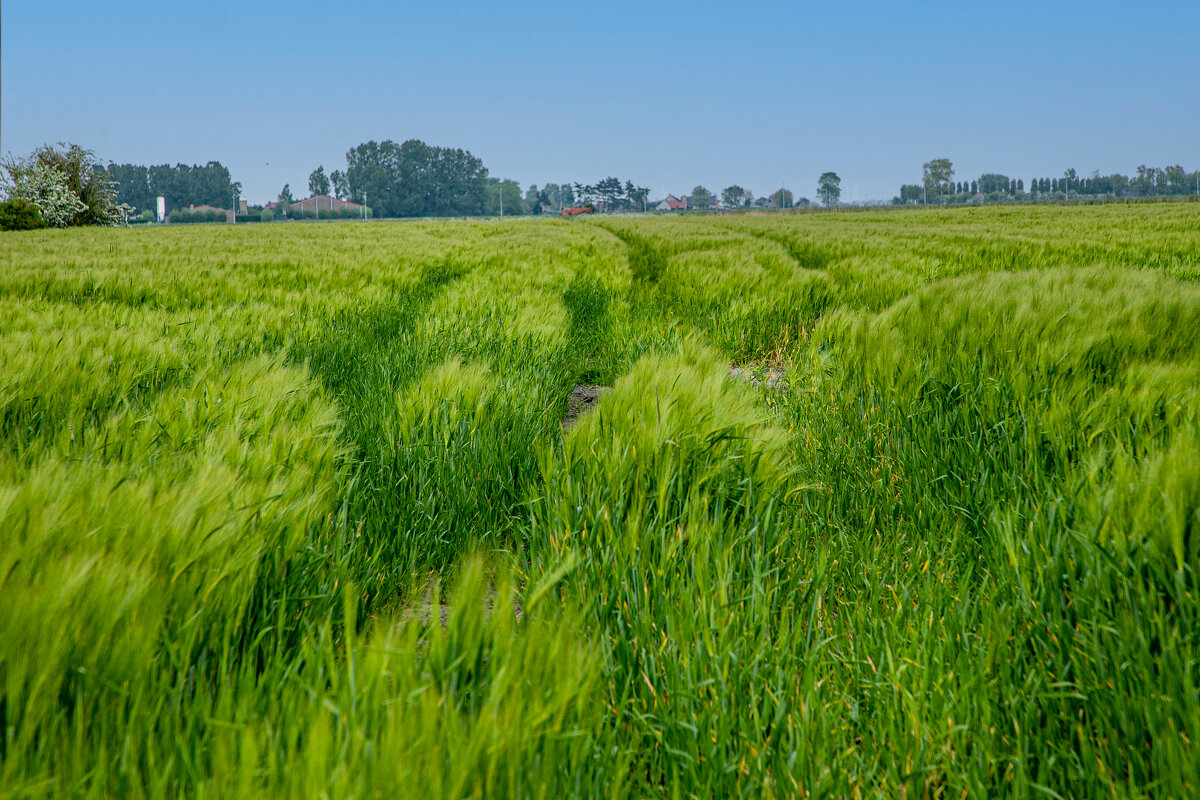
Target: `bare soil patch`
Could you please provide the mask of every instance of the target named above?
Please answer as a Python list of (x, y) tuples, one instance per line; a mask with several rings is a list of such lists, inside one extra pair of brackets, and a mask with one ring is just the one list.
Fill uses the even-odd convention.
[(562, 429), (565, 434), (578, 423), (579, 418), (593, 409), (602, 397), (612, 391), (612, 387), (595, 385), (576, 385), (568, 397), (566, 413), (562, 422)]
[(761, 386), (770, 389), (783, 389), (784, 370), (776, 368), (770, 368), (755, 370), (745, 367), (731, 366), (730, 371), (730, 376), (735, 379), (746, 381), (756, 388)]

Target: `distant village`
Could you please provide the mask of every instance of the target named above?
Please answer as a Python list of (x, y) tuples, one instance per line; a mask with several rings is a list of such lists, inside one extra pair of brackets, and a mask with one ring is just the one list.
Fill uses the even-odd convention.
[[(154, 217), (137, 220), (175, 223), (304, 220), (353, 219), (370, 219), (374, 214), (368, 206), (326, 194), (321, 194), (288, 203), (273, 201), (261, 206), (251, 205), (245, 200), (239, 200), (235, 211), (204, 204), (179, 208), (167, 213), (163, 202)], [(720, 197), (713, 195), (705, 205), (698, 205), (691, 196), (669, 194), (662, 201), (647, 204), (646, 211), (663, 212), (680, 212), (698, 210), (733, 210)], [(602, 199), (580, 206), (557, 206), (552, 203), (538, 203), (527, 213), (535, 215), (552, 215), (575, 216), (581, 213), (608, 213), (631, 210), (626, 206), (612, 208)], [(775, 195), (756, 200), (752, 207), (769, 210), (781, 208)]]

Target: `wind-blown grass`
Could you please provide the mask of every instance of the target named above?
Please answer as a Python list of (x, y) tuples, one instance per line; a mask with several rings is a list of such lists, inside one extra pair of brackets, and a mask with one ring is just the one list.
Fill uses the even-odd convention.
[[(1200, 564), (1200, 256), (1197, 208), (1178, 206), (965, 209), (771, 217), (651, 218), (6, 233), (0, 262), (0, 797), (333, 796), (1192, 796), (1200, 785), (1200, 636), (1195, 577)], [(577, 383), (613, 385), (595, 410), (564, 435), (565, 399)], [(757, 387), (730, 373), (731, 364), (784, 371), (782, 379)]]

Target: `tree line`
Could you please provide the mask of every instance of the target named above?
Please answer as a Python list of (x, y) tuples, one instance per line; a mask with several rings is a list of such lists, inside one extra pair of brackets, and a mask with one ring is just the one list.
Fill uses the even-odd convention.
[[(716, 207), (719, 196), (720, 205), (727, 209), (750, 208), (807, 208), (814, 204), (808, 197), (795, 198), (793, 192), (782, 187), (767, 195), (758, 197), (750, 190), (736, 184), (724, 188), (719, 195), (712, 193), (705, 186), (697, 185), (687, 197), (692, 207), (699, 209)], [(819, 176), (816, 194), (819, 202), (825, 206), (835, 206), (840, 202), (841, 190), (841, 178), (834, 172), (828, 171)]]
[(892, 199), (893, 205), (938, 203), (947, 204), (987, 201), (1029, 201), (1083, 199), (1157, 197), (1200, 195), (1200, 170), (1189, 173), (1181, 166), (1156, 167), (1138, 166), (1136, 175), (1130, 176), (1117, 173), (1102, 176), (1098, 170), (1090, 176), (1080, 176), (1074, 168), (1067, 169), (1061, 177), (1034, 177), (1027, 182), (1022, 178), (1014, 178), (998, 173), (986, 173), (973, 180), (956, 181), (952, 162), (947, 158), (938, 158), (924, 163), (922, 183), (901, 185), (899, 194)]
[[(479, 158), (464, 149), (432, 146), (414, 138), (399, 144), (391, 140), (365, 142), (347, 151), (345, 170), (335, 169), (327, 174), (322, 164), (309, 174), (308, 188), (311, 196), (329, 194), (339, 199), (368, 206), (376, 216), (390, 217), (516, 215), (540, 212), (544, 208), (560, 209), (574, 203), (582, 188), (577, 184), (548, 184), (540, 189), (534, 184), (523, 192), (516, 181), (492, 176)], [(280, 202), (291, 202), (291, 188), (286, 184), (279, 197)]]
[[(533, 184), (523, 191), (517, 181), (492, 177), (480, 159), (465, 150), (431, 146), (415, 138), (399, 144), (390, 140), (365, 142), (347, 151), (345, 169), (326, 172), (323, 164), (309, 174), (308, 188), (311, 195), (329, 194), (343, 200), (369, 206), (375, 214), (386, 217), (516, 215), (556, 212), (573, 205), (602, 204), (609, 210), (641, 210), (646, 207), (649, 189), (612, 176), (591, 184), (573, 182)], [(279, 194), (279, 203), (293, 202), (289, 184)]]
[(157, 196), (164, 196), (168, 212), (178, 209), (185, 209), (193, 205), (207, 205), (224, 209), (234, 209), (241, 192), (241, 184), (232, 180), (229, 170), (218, 161), (210, 161), (204, 165), (168, 164), (149, 166), (126, 164), (112, 164), (97, 167), (117, 189), (117, 202), (129, 206), (134, 214), (146, 211), (154, 212)]
[[(464, 149), (432, 146), (413, 138), (400, 144), (390, 140), (364, 142), (346, 152), (346, 168), (326, 173), (322, 165), (309, 174), (310, 195), (330, 195), (365, 206), (362, 215), (393, 217), (507, 215), (553, 212), (576, 205), (592, 205), (609, 211), (650, 210), (649, 188), (611, 176), (592, 184), (570, 182), (530, 185), (523, 193), (517, 181), (492, 177), (480, 159)], [(132, 212), (147, 220), (153, 217), (156, 196), (165, 197), (168, 214), (199, 205), (235, 209), (242, 189), (222, 163), (161, 165), (104, 164), (82, 147), (60, 143), (58, 147), (44, 146), (23, 159), (6, 159), (0, 166), (0, 193), (6, 198), (0, 213), (0, 229), (123, 223)], [(939, 157), (924, 164), (921, 183), (902, 185), (892, 204), (958, 203), (1200, 195), (1200, 170), (1189, 172), (1179, 165), (1160, 167), (1139, 166), (1135, 175), (1080, 175), (1070, 168), (1060, 177), (1017, 178), (990, 172), (970, 180), (956, 180), (952, 161)], [(720, 191), (719, 202), (726, 208), (772, 207), (777, 208), (807, 207), (813, 203), (782, 188), (762, 198), (736, 183)], [(828, 207), (840, 204), (840, 176), (831, 171), (821, 174), (815, 193), (820, 204)], [(718, 204), (718, 196), (699, 184), (687, 198), (689, 207), (708, 208)], [(287, 184), (278, 197), (285, 217), (294, 198)], [(356, 216), (345, 208), (332, 216)]]

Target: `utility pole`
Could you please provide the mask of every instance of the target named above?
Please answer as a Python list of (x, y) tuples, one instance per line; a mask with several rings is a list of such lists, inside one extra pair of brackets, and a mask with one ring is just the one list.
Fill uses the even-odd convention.
[(503, 204), (503, 180), (498, 184), (499, 192), (499, 205), (500, 215), (501, 219), (504, 215)]
[(362, 215), (362, 219), (365, 223), (366, 219), (366, 211), (367, 195), (364, 191), (363, 198)]

